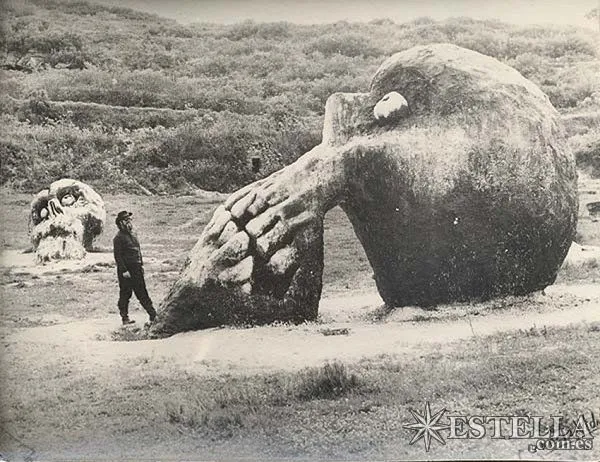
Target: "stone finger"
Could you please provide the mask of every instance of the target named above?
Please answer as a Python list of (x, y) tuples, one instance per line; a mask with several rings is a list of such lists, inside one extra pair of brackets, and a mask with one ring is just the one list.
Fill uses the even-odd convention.
[(212, 264), (229, 266), (231, 263), (235, 263), (240, 261), (246, 257), (248, 253), (250, 240), (249, 236), (245, 232), (241, 231), (233, 236), (229, 241), (210, 255), (209, 260)]
[(286, 222), (291, 232), (297, 232), (299, 228), (305, 227), (307, 225), (315, 221), (316, 217), (314, 213), (310, 211), (305, 211), (295, 216), (290, 218)]
[(258, 215), (264, 211), (269, 207), (268, 203), (264, 197), (262, 191), (258, 191), (254, 200), (247, 209), (247, 213), (251, 216), (254, 217)]
[(254, 261), (253, 256), (248, 256), (237, 264), (220, 272), (218, 276), (218, 280), (226, 285), (241, 285), (249, 281), (252, 276)]
[(248, 222), (245, 227), (246, 231), (253, 237), (256, 238), (264, 234), (265, 230), (270, 229), (280, 218), (277, 214), (277, 210), (273, 208), (268, 208), (268, 209), (253, 219)]
[(249, 206), (253, 203), (257, 195), (256, 190), (252, 190), (252, 191), (235, 203), (231, 208), (231, 215), (237, 219), (241, 219), (244, 214)]
[(260, 180), (245, 186), (237, 191), (231, 194), (226, 200), (223, 205), (226, 210), (231, 210), (232, 206), (239, 201), (245, 196), (261, 186), (265, 181), (265, 179)]
[(301, 196), (294, 196), (287, 199), (281, 203), (276, 206), (276, 210), (278, 211), (278, 215), (282, 217), (284, 220), (299, 216), (300, 215), (307, 210), (310, 201), (308, 198)]
[(276, 251), (270, 259), (267, 264), (267, 268), (273, 273), (279, 275), (283, 275), (288, 272), (288, 270), (296, 264), (298, 256), (298, 252), (296, 248), (292, 246), (288, 246), (283, 248)]
[(227, 223), (231, 221), (231, 215), (229, 211), (225, 210), (224, 206), (220, 205), (215, 211), (209, 223), (206, 227), (204, 232), (203, 241), (205, 242), (211, 239), (214, 239), (221, 234)]
[(315, 221), (315, 216), (312, 212), (306, 211), (290, 219), (283, 221), (279, 221), (270, 229), (261, 236), (256, 239), (256, 248), (259, 255), (268, 258), (278, 249), (284, 246), (289, 239), (290, 235), (299, 232), (299, 229)]
[(270, 206), (276, 205), (280, 203), (289, 197), (289, 192), (277, 184), (276, 184), (264, 190), (264, 195), (265, 199)]
[(229, 221), (225, 226), (223, 230), (219, 236), (217, 240), (217, 245), (223, 245), (229, 241), (239, 230), (238, 226), (232, 221)]
[(284, 245), (283, 241), (288, 234), (289, 229), (286, 223), (279, 220), (268, 232), (256, 239), (256, 250), (260, 256), (267, 258), (274, 252), (274, 250)]

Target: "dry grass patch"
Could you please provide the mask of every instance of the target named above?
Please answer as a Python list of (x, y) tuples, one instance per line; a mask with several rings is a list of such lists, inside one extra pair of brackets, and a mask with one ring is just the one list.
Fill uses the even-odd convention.
[[(321, 367), (310, 367), (295, 373), (247, 377), (223, 376), (210, 380), (209, 391), (203, 386), (197, 388), (191, 386), (188, 393), (176, 400), (171, 400), (164, 404), (168, 422), (187, 429), (212, 433), (219, 437), (232, 437), (234, 429), (255, 427), (257, 421), (262, 421), (261, 425), (268, 425), (261, 415), (270, 408), (285, 408), (305, 401), (318, 400), (334, 400), (361, 391), (361, 383), (356, 374), (350, 373), (344, 363), (337, 362), (327, 363)], [(189, 377), (190, 385), (195, 381), (194, 377)]]
[[(231, 448), (219, 458), (251, 457), (260, 460), (266, 458), (317, 459), (381, 459), (393, 454), (398, 458), (423, 458), (423, 447), (407, 445), (412, 435), (401, 424), (412, 421), (408, 408), (421, 409), (426, 400), (435, 408), (473, 415), (562, 415), (569, 417), (600, 408), (597, 388), (600, 371), (596, 358), (600, 355), (600, 331), (596, 325), (582, 325), (565, 328), (541, 327), (442, 345), (433, 353), (417, 355), (412, 359), (387, 355), (366, 359), (356, 364), (336, 362), (298, 371), (251, 375), (207, 375), (210, 366), (186, 370), (157, 358), (150, 357), (125, 359), (118, 367), (75, 374), (77, 363), (57, 359), (42, 367), (24, 368), (15, 363), (7, 369), (3, 425), (26, 444), (35, 442), (36, 448), (55, 445), (54, 458), (65, 454), (59, 451), (85, 441), (90, 444), (119, 437), (118, 455), (107, 448), (107, 457), (133, 457), (148, 440), (159, 458), (181, 450), (199, 457), (218, 446)], [(488, 439), (461, 443), (453, 441), (444, 447), (434, 447), (434, 456), (448, 458), (487, 455), (514, 457), (523, 442), (504, 443)]]
[(580, 263), (572, 264), (568, 263), (568, 262), (563, 265), (558, 273), (557, 282), (563, 283), (576, 282), (585, 282), (587, 283), (600, 281), (600, 261), (596, 258), (591, 258)]

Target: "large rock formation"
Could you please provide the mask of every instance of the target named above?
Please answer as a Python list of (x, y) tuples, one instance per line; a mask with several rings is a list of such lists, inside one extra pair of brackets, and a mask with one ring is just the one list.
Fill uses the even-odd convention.
[(328, 210), (339, 203), (348, 216), (373, 268), (379, 292), (388, 306), (426, 305), (539, 290), (552, 283), (574, 236), (577, 209), (576, 174), (573, 158), (566, 148), (557, 112), (535, 85), (493, 58), (455, 46), (443, 44), (411, 48), (386, 60), (374, 76), (368, 94), (333, 94), (327, 101), (322, 143), (293, 164), (232, 194), (216, 211), (190, 255), (188, 263), (162, 305), (154, 332), (158, 335), (225, 324), (308, 320), (316, 318), (321, 289), (323, 217)]
[(92, 248), (94, 240), (102, 232), (106, 216), (105, 206), (101, 196), (88, 185), (73, 179), (61, 179), (51, 184), (48, 189), (44, 189), (36, 195), (31, 204), (31, 220), (32, 228), (30, 232), (31, 241), (36, 255), (36, 260), (41, 263), (53, 260), (70, 259), (81, 259)]

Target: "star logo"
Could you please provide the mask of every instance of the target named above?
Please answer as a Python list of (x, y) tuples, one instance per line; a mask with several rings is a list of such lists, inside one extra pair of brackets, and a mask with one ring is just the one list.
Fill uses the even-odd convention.
[(439, 432), (450, 428), (450, 426), (438, 424), (439, 420), (442, 418), (446, 411), (445, 408), (432, 415), (430, 404), (427, 400), (426, 403), (423, 415), (416, 410), (410, 409), (409, 410), (416, 422), (408, 424), (404, 424), (403, 428), (416, 431), (416, 433), (408, 444), (412, 445), (421, 439), (425, 440), (424, 441), (426, 452), (429, 452), (432, 439), (436, 440), (443, 445), (445, 445), (445, 441)]

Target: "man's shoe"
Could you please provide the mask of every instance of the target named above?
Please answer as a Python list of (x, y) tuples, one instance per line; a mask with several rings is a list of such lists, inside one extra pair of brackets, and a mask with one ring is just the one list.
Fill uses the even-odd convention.
[(146, 328), (150, 328), (156, 321), (156, 315), (154, 315), (149, 317), (149, 321), (145, 323), (144, 327)]
[(128, 318), (126, 318), (122, 320), (122, 324), (125, 325), (129, 325), (135, 323), (135, 320), (132, 320)]

